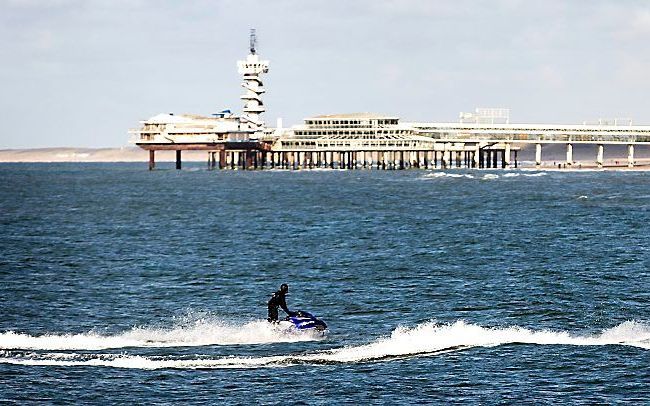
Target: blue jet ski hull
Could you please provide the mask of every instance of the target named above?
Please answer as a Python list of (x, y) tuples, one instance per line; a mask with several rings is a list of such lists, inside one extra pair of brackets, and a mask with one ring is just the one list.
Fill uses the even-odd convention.
[(292, 316), (288, 316), (285, 320), (293, 324), (294, 327), (299, 330), (309, 330), (313, 329), (319, 331), (323, 331), (327, 329), (326, 323), (307, 312), (303, 311), (298, 311)]

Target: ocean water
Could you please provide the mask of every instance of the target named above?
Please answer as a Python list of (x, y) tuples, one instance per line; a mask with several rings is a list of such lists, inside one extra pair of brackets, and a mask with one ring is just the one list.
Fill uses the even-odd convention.
[[(149, 173), (144, 164), (1, 164), (0, 169), (0, 402), (113, 403), (351, 404), (476, 403), (649, 403), (650, 388), (650, 174), (642, 172), (430, 171), (208, 171), (200, 164), (190, 164), (181, 172), (166, 167)], [(296, 334), (265, 322), (267, 297), (284, 281), (290, 285), (289, 308), (313, 312), (329, 324), (327, 335)]]

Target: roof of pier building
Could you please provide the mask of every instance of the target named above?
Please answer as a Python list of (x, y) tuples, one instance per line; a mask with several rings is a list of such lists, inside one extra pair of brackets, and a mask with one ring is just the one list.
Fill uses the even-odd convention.
[(195, 123), (198, 121), (210, 121), (217, 122), (227, 120), (239, 119), (237, 117), (233, 116), (222, 117), (206, 116), (195, 114), (187, 114), (161, 113), (143, 121), (140, 123), (147, 124), (188, 124)]
[(338, 114), (320, 115), (304, 119), (304, 123), (309, 126), (311, 125), (322, 126), (333, 126), (352, 125), (357, 126), (361, 125), (365, 126), (370, 125), (396, 125), (400, 122), (398, 117), (374, 113), (352, 113)]
[(310, 118), (313, 119), (348, 119), (353, 118), (364, 119), (376, 119), (381, 118), (394, 119), (398, 119), (398, 117), (381, 114), (376, 113), (362, 112), (357, 112), (355, 113), (334, 114), (324, 115), (319, 115)]

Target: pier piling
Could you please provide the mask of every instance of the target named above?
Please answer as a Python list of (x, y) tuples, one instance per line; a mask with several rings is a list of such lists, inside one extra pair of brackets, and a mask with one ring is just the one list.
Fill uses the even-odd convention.
[(175, 166), (177, 170), (181, 170), (182, 165), (181, 162), (181, 150), (176, 150), (176, 159)]

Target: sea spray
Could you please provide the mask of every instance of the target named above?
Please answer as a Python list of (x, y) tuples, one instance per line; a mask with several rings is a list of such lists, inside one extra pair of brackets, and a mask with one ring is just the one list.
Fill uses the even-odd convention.
[(322, 339), (322, 333), (315, 334), (283, 328), (271, 324), (264, 320), (255, 320), (240, 324), (212, 317), (208, 317), (167, 327), (136, 327), (115, 335), (104, 335), (93, 331), (79, 334), (55, 334), (33, 335), (11, 331), (0, 333), (0, 349), (64, 350), (96, 350), (135, 347), (173, 347), (219, 345), (260, 344), (284, 342), (291, 342), (310, 341)]

